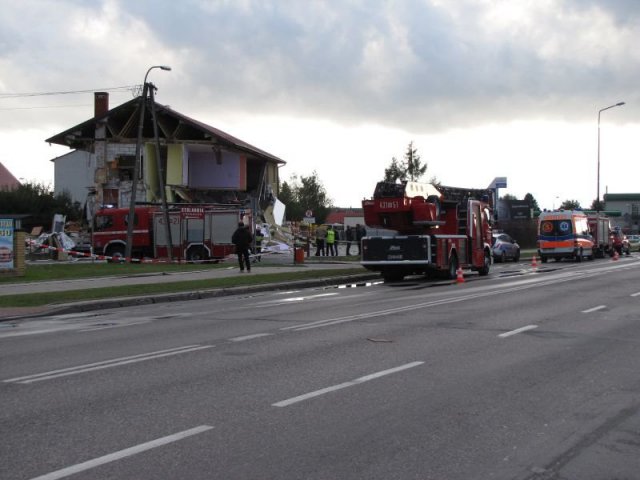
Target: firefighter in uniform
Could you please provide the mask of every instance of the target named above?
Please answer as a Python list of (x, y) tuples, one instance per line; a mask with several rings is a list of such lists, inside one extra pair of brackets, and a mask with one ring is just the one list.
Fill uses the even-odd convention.
[(335, 235), (335, 231), (334, 231), (332, 226), (330, 224), (328, 227), (326, 239), (327, 249), (327, 255), (334, 256), (338, 255), (336, 249), (337, 251), (335, 240), (336, 240)]

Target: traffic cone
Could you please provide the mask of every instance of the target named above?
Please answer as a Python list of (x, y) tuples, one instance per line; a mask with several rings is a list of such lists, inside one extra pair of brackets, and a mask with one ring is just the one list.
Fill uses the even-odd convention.
[(532, 261), (531, 265), (534, 270), (537, 269), (537, 260), (536, 255), (533, 255), (532, 260)]
[(613, 255), (612, 260), (615, 261), (619, 260), (619, 255), (617, 251), (618, 250), (615, 250)]
[(457, 274), (456, 283), (460, 284), (465, 282), (463, 274), (463, 271), (461, 267), (460, 266), (457, 270)]

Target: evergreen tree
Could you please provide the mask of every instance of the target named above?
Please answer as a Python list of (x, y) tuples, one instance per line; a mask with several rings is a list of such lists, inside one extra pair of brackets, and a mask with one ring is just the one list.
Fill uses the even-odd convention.
[(412, 140), (409, 144), (405, 153), (406, 173), (406, 177), (411, 181), (416, 181), (420, 179), (425, 173), (427, 169), (427, 165), (425, 162), (424, 166), (421, 162), (421, 158), (417, 151), (417, 148), (414, 148)]
[(531, 207), (534, 211), (540, 211), (540, 208), (536, 200), (531, 193), (527, 193), (524, 197), (524, 200), (529, 202), (529, 203)]
[(392, 161), (389, 167), (385, 169), (385, 174), (384, 181), (387, 182), (395, 183), (399, 180), (405, 180), (405, 172), (403, 167), (401, 163), (393, 156)]
[[(413, 142), (410, 142), (405, 153), (403, 162), (398, 161), (396, 157), (393, 157), (391, 163), (388, 168), (385, 169), (384, 181), (388, 182), (407, 181), (418, 181), (426, 172), (427, 168), (427, 164), (422, 164), (420, 156), (418, 153), (417, 148), (414, 149)], [(433, 176), (432, 183), (437, 183), (437, 179)]]

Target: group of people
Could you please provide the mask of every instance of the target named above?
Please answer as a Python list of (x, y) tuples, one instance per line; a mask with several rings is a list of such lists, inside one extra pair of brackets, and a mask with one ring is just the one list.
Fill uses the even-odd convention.
[[(251, 250), (255, 242), (255, 251), (254, 253), (255, 261), (261, 261), (261, 246), (264, 236), (260, 227), (256, 227), (255, 236), (243, 222), (239, 222), (237, 229), (233, 233), (231, 241), (235, 245), (240, 271), (251, 273)], [(316, 251), (315, 256), (338, 256), (338, 245), (339, 241), (332, 225), (325, 227), (321, 226), (316, 229)], [(361, 255), (361, 240), (366, 234), (366, 230), (364, 226), (357, 223), (355, 227), (347, 226), (345, 232), (346, 255), (350, 257), (352, 244), (355, 242), (357, 246), (357, 255)]]
[[(336, 232), (331, 224), (326, 227), (321, 226), (316, 229), (315, 239), (316, 241), (316, 249), (315, 256), (338, 256), (338, 245), (340, 242), (337, 238)], [(347, 226), (345, 232), (346, 255), (351, 256), (351, 246), (355, 241), (357, 245), (357, 255), (361, 255), (361, 240), (366, 234), (366, 228), (358, 223), (355, 227)]]

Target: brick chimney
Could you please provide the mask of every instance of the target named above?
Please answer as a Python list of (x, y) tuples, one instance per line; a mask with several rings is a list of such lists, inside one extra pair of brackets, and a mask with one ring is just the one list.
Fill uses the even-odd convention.
[(101, 116), (107, 113), (109, 109), (109, 96), (108, 92), (94, 92), (94, 117), (96, 118)]

